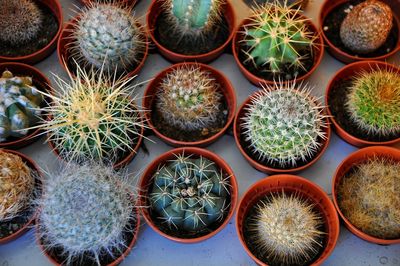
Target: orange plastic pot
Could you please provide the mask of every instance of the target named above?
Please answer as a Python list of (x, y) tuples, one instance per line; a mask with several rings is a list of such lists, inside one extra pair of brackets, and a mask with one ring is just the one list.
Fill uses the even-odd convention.
[(181, 154), (196, 156), (202, 156), (212, 161), (220, 168), (230, 176), (230, 180), (231, 190), (230, 195), (231, 199), (229, 211), (223, 223), (215, 230), (203, 236), (194, 238), (181, 238), (169, 235), (160, 230), (153, 221), (148, 208), (141, 208), (141, 211), (148, 225), (157, 233), (166, 238), (176, 242), (188, 244), (197, 243), (203, 241), (212, 237), (222, 230), (229, 222), (233, 215), (236, 207), (238, 195), (238, 187), (236, 179), (232, 170), (226, 162), (220, 157), (218, 155), (207, 150), (195, 147), (184, 147), (171, 150), (157, 157), (146, 169), (139, 182), (139, 192), (140, 206), (150, 206), (148, 193), (153, 183), (153, 177), (159, 166), (165, 163), (169, 160), (176, 159), (175, 155)]
[[(145, 111), (145, 118), (149, 126), (156, 135), (162, 140), (168, 144), (176, 147), (187, 146), (204, 147), (213, 143), (225, 133), (233, 121), (235, 116), (236, 104), (237, 106), (235, 91), (230, 82), (226, 77), (226, 76), (219, 71), (207, 65), (199, 63), (194, 63), (187, 62), (173, 65), (165, 69), (156, 76), (148, 86), (144, 93), (143, 101), (142, 105)], [(165, 135), (154, 126), (151, 115), (154, 103), (161, 82), (167, 75), (176, 69), (186, 65), (199, 67), (203, 71), (209, 72), (214, 79), (221, 85), (221, 90), (227, 103), (229, 115), (225, 126), (216, 134), (204, 140), (188, 142), (176, 140)]]
[[(162, 0), (153, 0), (146, 18), (148, 32), (150, 37), (152, 41), (158, 49), (159, 53), (169, 60), (176, 63), (186, 61), (195, 61), (203, 63), (207, 63), (214, 60), (222, 54), (231, 41), (233, 37), (236, 26), (236, 16), (232, 4), (228, 1), (226, 1), (223, 7), (221, 12), (224, 16), (228, 24), (229, 28), (230, 34), (227, 40), (219, 47), (207, 53), (196, 55), (186, 55), (177, 53), (170, 50), (160, 44), (154, 34), (155, 29), (157, 20), (159, 16), (164, 10)], [(175, 36), (171, 36), (171, 38), (175, 38)]]
[(336, 245), (339, 235), (339, 219), (335, 208), (328, 196), (319, 186), (308, 180), (298, 176), (282, 174), (268, 177), (259, 181), (250, 187), (244, 195), (239, 204), (236, 219), (236, 229), (241, 243), (249, 256), (259, 265), (268, 265), (259, 259), (251, 252), (246, 243), (244, 236), (244, 224), (249, 212), (259, 201), (261, 199), (271, 193), (280, 193), (283, 191), (287, 193), (297, 193), (312, 202), (320, 213), (325, 222), (326, 234), (325, 246), (320, 256), (310, 265), (320, 265), (330, 256)]
[(329, 39), (325, 34), (323, 29), (324, 25), (325, 19), (332, 11), (341, 5), (352, 1), (350, 0), (334, 0), (336, 1), (329, 0), (325, 0), (320, 10), (319, 19), (319, 24), (321, 28), (321, 32), (324, 39), (328, 47), (328, 52), (334, 57), (343, 63), (347, 64), (358, 61), (383, 60), (393, 55), (400, 50), (400, 23), (399, 18), (395, 15), (400, 13), (400, 5), (396, 4), (394, 0), (381, 0), (390, 6), (391, 6), (397, 27), (399, 32), (398, 37), (396, 48), (389, 52), (381, 56), (374, 57), (370, 57), (356, 56), (348, 53), (335, 46)]
[[(139, 0), (117, 0), (112, 2), (117, 2), (121, 4), (123, 6), (127, 6), (132, 7), (136, 5)], [(92, 4), (96, 2), (98, 2), (98, 0), (80, 0), (80, 2), (86, 6), (90, 6)]]
[(9, 61), (24, 63), (32, 65), (41, 61), (50, 55), (55, 49), (57, 44), (57, 40), (61, 32), (63, 25), (63, 15), (62, 8), (60, 4), (59, 0), (36, 0), (43, 4), (51, 10), (57, 19), (59, 25), (58, 30), (56, 34), (53, 38), (46, 46), (39, 50), (31, 54), (23, 56), (14, 57), (2, 56), (0, 54), (0, 62), (11, 62)]
[[(332, 89), (336, 83), (340, 83), (347, 79), (352, 77), (360, 73), (365, 71), (370, 72), (374, 70), (381, 69), (387, 69), (396, 73), (400, 74), (400, 68), (390, 64), (384, 62), (376, 61), (360, 61), (348, 65), (339, 70), (331, 80), (328, 85), (325, 95), (325, 102), (328, 107), (327, 112), (333, 125), (335, 132), (344, 140), (350, 144), (358, 147), (362, 147), (374, 145), (393, 145), (400, 142), (400, 135), (398, 138), (388, 141), (380, 142), (376, 142), (364, 140), (354, 136), (345, 131), (339, 124), (336, 120), (334, 116), (330, 107), (330, 94)], [(345, 111), (344, 107), (342, 110)]]
[[(46, 76), (39, 70), (29, 65), (24, 64), (20, 63), (13, 63), (0, 63), (0, 73), (6, 70), (11, 71), (14, 75), (21, 76), (27, 76), (32, 77), (33, 83), (40, 90), (45, 92), (52, 93), (52, 90), (50, 86), (50, 82)], [(32, 130), (26, 135), (20, 138), (2, 142), (0, 142), (0, 148), (18, 149), (26, 146), (32, 143), (37, 140), (39, 135), (41, 131), (40, 129), (35, 129), (37, 130)]]
[(360, 230), (351, 223), (344, 215), (340, 209), (338, 202), (338, 197), (337, 188), (339, 185), (341, 180), (346, 174), (350, 170), (354, 167), (362, 163), (367, 161), (372, 158), (387, 158), (395, 161), (400, 163), (400, 150), (392, 147), (378, 146), (373, 146), (371, 147), (363, 148), (351, 154), (346, 158), (343, 161), (338, 167), (335, 173), (332, 184), (332, 189), (333, 201), (336, 208), (347, 229), (355, 235), (362, 239), (372, 243), (383, 245), (400, 244), (400, 239), (389, 239), (391, 240), (377, 238), (369, 235)]

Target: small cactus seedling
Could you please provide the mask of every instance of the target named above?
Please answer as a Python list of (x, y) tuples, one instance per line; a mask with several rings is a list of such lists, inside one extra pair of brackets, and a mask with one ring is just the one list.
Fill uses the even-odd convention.
[(314, 205), (301, 197), (295, 194), (288, 196), (283, 192), (270, 195), (256, 206), (256, 216), (252, 218), (248, 229), (255, 234), (254, 241), (255, 248), (267, 259), (269, 264), (274, 265), (305, 265), (317, 255), (322, 246), (321, 239), (325, 233), (320, 230), (323, 220), (320, 216), (314, 209)]
[(216, 121), (221, 108), (221, 101), (222, 95), (219, 91), (220, 86), (210, 74), (209, 72), (202, 70), (198, 67), (186, 65), (175, 69), (162, 80), (159, 91), (157, 95), (156, 109), (166, 122), (182, 130), (197, 130), (208, 126)]
[(355, 6), (348, 14), (341, 25), (340, 32), (340, 36), (343, 43), (347, 48), (356, 53), (363, 54), (367, 54), (376, 50), (384, 44), (388, 37), (393, 25), (393, 15), (390, 7), (381, 1), (373, 0), (368, 0)]
[(365, 71), (356, 76), (350, 89), (345, 106), (355, 124), (365, 132), (385, 137), (400, 134), (400, 74), (386, 69), (378, 69), (369, 72)]
[(9, 71), (4, 71), (0, 79), (0, 141), (4, 141), (11, 137), (21, 137), (27, 134), (28, 132), (27, 128), (34, 125), (39, 120), (41, 112), (40, 110), (40, 106), (44, 100), (42, 96), (38, 91), (35, 86), (32, 85), (32, 78), (15, 76)]
[(38, 34), (42, 27), (43, 17), (42, 13), (36, 4), (30, 0), (0, 0), (0, 23), (1, 27), (0, 32), (0, 41), (14, 45), (21, 45), (26, 44), (33, 40)]
[(0, 150), (0, 178), (1, 182), (0, 189), (0, 222), (12, 219), (18, 216), (19, 213), (30, 205), (34, 191), (35, 180), (30, 169), (22, 160), (19, 156)]
[(45, 184), (43, 191), (43, 197), (38, 201), (41, 211), (38, 221), (38, 235), (46, 251), (55, 248), (62, 249), (62, 256), (66, 258), (62, 265), (71, 265), (75, 262), (88, 257), (99, 265), (103, 265), (100, 256), (108, 255), (115, 259), (115, 255), (121, 255), (128, 246), (125, 233), (130, 232), (134, 234), (136, 220), (134, 200), (127, 177), (115, 172), (110, 168), (98, 165), (84, 165), (80, 166), (70, 165), (59, 174), (50, 177)]
[(225, 176), (222, 170), (215, 163), (204, 157), (194, 158), (190, 156), (180, 155), (176, 155), (176, 159), (168, 161), (166, 164), (161, 165), (154, 175), (154, 184), (149, 195), (152, 208), (160, 215), (160, 219), (169, 226), (172, 230), (181, 230), (189, 232), (198, 232), (215, 222), (223, 220), (230, 205), (230, 176)]
[(252, 152), (259, 157), (259, 159), (268, 163), (282, 167), (295, 167), (299, 161), (306, 162), (313, 158), (320, 149), (321, 145), (321, 140), (327, 139), (325, 127), (327, 127), (326, 117), (323, 110), (324, 109), (310, 93), (311, 88), (303, 84), (298, 85), (294, 82), (284, 85), (275, 84), (274, 86), (266, 85), (263, 90), (253, 96), (251, 101), (246, 108), (248, 114), (242, 118), (242, 127), (245, 140), (249, 142)]

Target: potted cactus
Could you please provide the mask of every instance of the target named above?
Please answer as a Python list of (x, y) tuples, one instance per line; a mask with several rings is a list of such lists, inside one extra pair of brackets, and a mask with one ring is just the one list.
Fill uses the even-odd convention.
[(200, 63), (180, 63), (167, 68), (160, 73), (152, 80), (144, 94), (143, 101), (143, 106), (146, 111), (145, 115), (150, 128), (152, 128), (156, 135), (166, 142), (174, 146), (205, 146), (210, 144), (223, 134), (228, 128), (234, 119), (236, 104), (236, 97), (232, 85), (222, 73), (211, 67)]
[(63, 18), (61, 6), (58, 0), (8, 0), (2, 2), (0, 6), (0, 25), (2, 25), (0, 31), (0, 62), (7, 62), (11, 61), (32, 64), (39, 62), (51, 54), (56, 47), (56, 42), (62, 28)]
[(93, 5), (92, 4), (97, 2), (98, 3), (121, 3), (123, 5), (131, 6), (135, 6), (135, 4), (140, 0), (80, 0), (81, 3), (87, 6)]
[(129, 177), (122, 173), (118, 173), (110, 168), (95, 164), (86, 164), (81, 166), (70, 165), (58, 174), (51, 174), (43, 189), (43, 196), (37, 203), (41, 211), (36, 221), (36, 235), (38, 243), (49, 260), (58, 265), (117, 265), (129, 254), (137, 238), (139, 232), (140, 220), (134, 194), (129, 183)]
[(382, 60), (396, 53), (400, 48), (400, 34), (399, 36), (400, 24), (399, 17), (396, 16), (400, 10), (396, 9), (394, 1), (386, 0), (348, 0), (332, 1), (326, 0), (321, 9), (320, 18), (321, 31), (325, 41), (329, 47), (328, 50), (335, 58), (345, 63), (350, 63), (362, 60)]
[(0, 167), (1, 175), (0, 198), (0, 244), (4, 244), (15, 239), (27, 231), (35, 218), (36, 214), (36, 208), (34, 208), (34, 201), (39, 195), (41, 188), (40, 171), (34, 162), (23, 154), (10, 150), (0, 149)]
[(228, 223), (234, 212), (237, 198), (237, 184), (232, 171), (226, 163), (216, 155), (206, 150), (191, 147), (175, 149), (163, 154), (152, 162), (143, 175), (140, 181), (140, 193), (141, 205), (151, 207), (142, 210), (145, 220), (156, 232), (169, 239), (183, 243), (194, 243), (210, 238), (221, 230)]
[(314, 71), (321, 61), (323, 54), (323, 44), (322, 39), (317, 29), (311, 21), (306, 17), (302, 15), (299, 7), (288, 6), (286, 3), (274, 2), (253, 8), (251, 17), (244, 20), (235, 35), (233, 41), (233, 54), (238, 65), (242, 73), (253, 83), (258, 87), (263, 83), (273, 83), (273, 81), (286, 82), (297, 79), (299, 81), (305, 79)]
[(293, 82), (286, 84), (264, 85), (263, 90), (256, 92), (243, 103), (236, 116), (234, 123), (234, 134), (236, 143), (243, 155), (254, 168), (267, 173), (279, 173), (296, 172), (305, 169), (317, 161), (327, 148), (330, 138), (330, 128), (327, 117), (324, 113), (324, 107), (319, 103), (317, 98), (310, 94), (312, 88), (305, 84), (297, 84)]
[(361, 149), (353, 153), (344, 160), (337, 169), (333, 180), (332, 193), (335, 205), (346, 227), (355, 235), (367, 241), (374, 243), (383, 245), (396, 244), (400, 244), (400, 226), (398, 217), (400, 217), (400, 195), (398, 190), (400, 182), (400, 153), (399, 149), (381, 146), (375, 146)]
[(351, 144), (356, 146), (379, 145), (390, 145), (400, 141), (400, 69), (393, 65), (377, 61), (365, 61), (351, 64), (339, 70), (330, 83), (327, 88), (326, 95), (326, 102), (331, 120), (338, 135)]
[(189, 1), (167, 0), (154, 0), (151, 5), (147, 17), (147, 26), (152, 40), (155, 44), (161, 54), (169, 60), (174, 62), (195, 61), (205, 63), (213, 60), (219, 56), (229, 44), (233, 36), (235, 25), (235, 15), (232, 5), (226, 0), (197, 0)]
[(249, 256), (259, 265), (321, 265), (333, 251), (339, 236), (339, 220), (335, 209), (327, 194), (319, 187), (313, 183), (301, 177), (290, 175), (276, 175), (259, 181), (249, 188), (240, 202), (236, 219), (236, 228), (241, 242)]
[(244, 3), (250, 7), (253, 7), (259, 5), (263, 5), (267, 3), (272, 3), (277, 2), (281, 3), (281, 4), (286, 2), (288, 4), (286, 5), (297, 7), (298, 5), (301, 9), (305, 9), (309, 3), (309, 0), (243, 0)]

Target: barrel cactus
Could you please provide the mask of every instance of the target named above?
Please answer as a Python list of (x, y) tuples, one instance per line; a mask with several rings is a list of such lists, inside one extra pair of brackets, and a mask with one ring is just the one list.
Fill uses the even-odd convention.
[(306, 85), (299, 85), (292, 82), (287, 84), (266, 85), (263, 89), (252, 97), (251, 101), (246, 107), (246, 115), (242, 119), (241, 127), (245, 130), (243, 132), (245, 140), (249, 142), (250, 147), (253, 153), (259, 159), (272, 165), (276, 165), (283, 168), (290, 167), (294, 167), (300, 162), (306, 162), (313, 158), (320, 149), (323, 141), (327, 138), (326, 128), (327, 124), (323, 106), (310, 94), (311, 88)]
[(220, 168), (215, 163), (204, 157), (194, 158), (190, 156), (180, 155), (176, 155), (176, 159), (168, 161), (166, 164), (161, 165), (153, 177), (154, 183), (149, 195), (151, 206), (160, 216), (163, 221), (173, 230), (182, 230), (188, 232), (196, 232), (200, 231), (216, 221), (221, 221), (226, 215), (226, 213), (230, 206), (230, 176), (226, 176)]
[(41, 115), (40, 106), (44, 100), (42, 96), (32, 82), (32, 78), (15, 76), (9, 71), (4, 71), (0, 79), (0, 141), (4, 141), (11, 137), (22, 137), (28, 133), (26, 129), (38, 122)]
[(384, 44), (388, 37), (393, 25), (393, 15), (390, 7), (381, 1), (373, 0), (367, 0), (355, 6), (348, 14), (342, 23), (340, 29), (340, 36), (343, 43), (347, 48), (356, 53), (363, 54), (367, 54), (376, 50)]
[(39, 238), (47, 251), (55, 248), (63, 250), (60, 254), (66, 258), (62, 265), (77, 265), (72, 262), (88, 258), (99, 265), (104, 265), (100, 259), (101, 256), (107, 255), (114, 258), (125, 250), (129, 244), (126, 238), (126, 233), (135, 233), (136, 213), (133, 195), (127, 177), (115, 172), (110, 168), (99, 165), (85, 165), (79, 166), (71, 165), (58, 174), (50, 176), (43, 188), (43, 197), (38, 201), (41, 211), (37, 224)]
[[(278, 3), (283, 4), (285, 3), (289, 6), (300, 6), (303, 10), (308, 5), (309, 1), (310, 0), (252, 0), (253, 4), (258, 5), (256, 4), (261, 5), (267, 3), (271, 3), (280, 2)], [(252, 1), (245, 0), (245, 2), (250, 2)]]
[(221, 101), (222, 95), (220, 92), (220, 86), (209, 72), (194, 66), (185, 65), (175, 69), (162, 80), (157, 96), (156, 109), (166, 122), (183, 130), (196, 130), (208, 126), (216, 121), (221, 108)]

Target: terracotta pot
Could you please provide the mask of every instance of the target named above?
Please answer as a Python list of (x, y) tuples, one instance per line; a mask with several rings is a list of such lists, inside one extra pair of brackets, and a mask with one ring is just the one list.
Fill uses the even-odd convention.
[(400, 150), (392, 147), (376, 146), (361, 149), (353, 153), (346, 157), (338, 167), (335, 173), (332, 184), (332, 189), (333, 201), (336, 208), (347, 229), (355, 235), (364, 240), (377, 244), (385, 245), (394, 244), (400, 244), (400, 239), (390, 239), (392, 240), (381, 239), (369, 235), (363, 232), (353, 225), (344, 215), (341, 211), (338, 202), (337, 188), (341, 180), (346, 174), (347, 172), (355, 166), (367, 161), (372, 158), (378, 157), (379, 158), (389, 158), (397, 162), (400, 162)]
[(331, 80), (328, 85), (325, 95), (325, 102), (328, 107), (327, 112), (333, 125), (335, 132), (343, 139), (350, 144), (358, 147), (362, 147), (374, 145), (393, 145), (400, 142), (400, 135), (398, 138), (388, 141), (380, 142), (376, 142), (364, 140), (354, 136), (345, 131), (339, 124), (336, 120), (332, 113), (330, 106), (330, 97), (329, 99), (330, 92), (335, 84), (355, 75), (363, 71), (369, 71), (378, 69), (388, 69), (392, 71), (396, 72), (400, 74), (400, 68), (390, 64), (384, 62), (376, 61), (362, 61), (360, 62), (356, 62), (348, 65), (339, 70)]
[[(138, 1), (139, 3), (139, 0), (116, 0), (122, 4), (120, 5), (123, 5), (133, 7), (137, 4)], [(79, 0), (83, 5), (88, 6), (89, 6), (95, 2), (99, 1), (97, 0)]]
[[(41, 187), (42, 185), (42, 173), (36, 163), (30, 158), (23, 154), (19, 152), (5, 149), (0, 149), (1, 150), (7, 153), (10, 153), (19, 156), (27, 166), (35, 172), (37, 173), (36, 183), (35, 186)], [(6, 237), (2, 238), (0, 238), (0, 245), (8, 243), (18, 238), (28, 231), (30, 229), (34, 222), (38, 214), (38, 211), (36, 210), (29, 221), (22, 227), (19, 230), (12, 234)]]
[[(158, 49), (159, 53), (169, 60), (173, 62), (194, 61), (205, 63), (212, 61), (221, 55), (232, 39), (234, 34), (236, 17), (232, 4), (228, 0), (224, 5), (222, 13), (227, 21), (229, 26), (230, 34), (228, 38), (223, 45), (207, 53), (196, 55), (187, 55), (176, 53), (172, 51), (161, 45), (155, 37), (154, 32), (159, 15), (163, 12), (162, 1), (158, 0), (153, 0), (146, 18), (148, 32), (150, 37), (152, 41)], [(171, 38), (175, 38), (172, 35)]]
[[(70, 71), (70, 66), (68, 62), (69, 58), (73, 57), (71, 49), (72, 44), (75, 40), (72, 37), (73, 31), (77, 22), (80, 17), (79, 13), (78, 15), (69, 21), (65, 26), (61, 33), (59, 40), (58, 39), (57, 51), (59, 62), (67, 72), (71, 73), (72, 76), (75, 76), (74, 71)], [(133, 69), (127, 70), (128, 73), (123, 77), (127, 78), (132, 77), (138, 74), (143, 67), (147, 57), (149, 48), (149, 44), (147, 35), (143, 32), (144, 41), (145, 43), (145, 47), (143, 57), (136, 67)], [(139, 24), (136, 26), (141, 27)]]
[(247, 114), (245, 107), (251, 103), (251, 98), (257, 94), (257, 92), (251, 96), (246, 99), (239, 109), (234, 121), (234, 126), (233, 131), (236, 144), (242, 154), (245, 158), (250, 164), (251, 166), (260, 171), (268, 174), (285, 173), (294, 173), (299, 172), (309, 167), (318, 161), (324, 153), (328, 147), (331, 137), (331, 129), (329, 123), (328, 118), (326, 118), (327, 126), (324, 130), (326, 134), (326, 140), (323, 140), (322, 146), (319, 151), (314, 158), (304, 165), (299, 167), (284, 169), (280, 169), (274, 168), (264, 165), (260, 163), (249, 155), (244, 148), (241, 143), (241, 136), (242, 132), (241, 121), (243, 117)]
[(230, 192), (231, 202), (229, 211), (223, 223), (215, 230), (203, 236), (194, 238), (181, 238), (169, 235), (160, 230), (153, 221), (148, 208), (141, 208), (141, 211), (147, 223), (152, 229), (165, 238), (181, 243), (190, 244), (203, 241), (212, 237), (222, 230), (229, 222), (233, 215), (236, 207), (238, 195), (238, 186), (233, 171), (223, 159), (216, 154), (204, 149), (193, 147), (183, 147), (174, 149), (167, 152), (154, 159), (145, 171), (139, 182), (139, 192), (140, 206), (150, 206), (148, 199), (149, 189), (153, 183), (152, 178), (154, 174), (157, 170), (158, 166), (164, 163), (168, 160), (174, 159), (176, 154), (195, 155), (202, 156), (214, 162), (225, 172), (230, 176), (231, 194)]
[[(176, 147), (183, 146), (189, 146), (204, 147), (209, 145), (214, 142), (226, 132), (234, 119), (236, 107), (237, 104), (235, 91), (230, 82), (223, 73), (207, 65), (199, 63), (192, 63), (189, 62), (185, 63), (181, 63), (173, 65), (165, 69), (154, 78), (148, 86), (144, 93), (143, 101), (142, 105), (145, 111), (145, 118), (149, 126), (159, 138), (168, 144)], [(212, 76), (221, 86), (221, 90), (227, 103), (229, 115), (225, 126), (216, 134), (204, 140), (187, 142), (173, 139), (165, 135), (156, 128), (153, 124), (151, 114), (153, 111), (153, 106), (160, 84), (165, 77), (174, 70), (185, 65), (195, 66), (204, 71), (210, 72)]]
[(37, 0), (48, 7), (53, 13), (57, 19), (59, 25), (58, 30), (56, 34), (53, 38), (46, 46), (39, 50), (31, 54), (23, 56), (14, 57), (2, 56), (0, 54), (0, 62), (11, 62), (9, 61), (24, 63), (33, 65), (34, 64), (41, 61), (50, 55), (55, 49), (57, 44), (57, 40), (61, 32), (63, 25), (63, 17), (62, 8), (60, 4), (59, 0)]
[(325, 18), (335, 9), (339, 6), (343, 4), (352, 1), (348, 0), (338, 0), (334, 1), (330, 0), (325, 0), (320, 10), (319, 19), (319, 23), (321, 32), (325, 42), (328, 47), (328, 52), (334, 57), (344, 63), (347, 64), (358, 61), (377, 60), (383, 60), (393, 55), (400, 50), (400, 23), (399, 18), (395, 15), (400, 13), (400, 5), (396, 5), (396, 1), (390, 0), (381, 0), (391, 6), (394, 12), (393, 13), (395, 20), (399, 33), (397, 44), (396, 48), (384, 55), (375, 57), (371, 57), (355, 56), (344, 51), (334, 45), (325, 34), (323, 29), (324, 25)]
[[(19, 63), (0, 63), (0, 73), (6, 70), (10, 71), (15, 75), (28, 76), (32, 77), (34, 85), (39, 89), (48, 93), (52, 93), (52, 88), (51, 90), (50, 82), (46, 76), (39, 70), (31, 66), (25, 64)], [(0, 142), (0, 148), (4, 148), (17, 149), (24, 147), (32, 143), (37, 140), (41, 132), (40, 128), (35, 130), (31, 130), (27, 135), (20, 138), (8, 141)]]
[(278, 193), (284, 191), (290, 193), (298, 193), (311, 201), (320, 212), (325, 221), (326, 233), (325, 247), (320, 255), (311, 265), (321, 265), (330, 255), (334, 249), (339, 236), (339, 219), (334, 206), (327, 195), (319, 186), (308, 180), (298, 176), (282, 174), (268, 177), (259, 181), (249, 188), (239, 203), (236, 219), (236, 229), (241, 243), (248, 254), (258, 265), (267, 265), (257, 258), (249, 249), (244, 239), (244, 224), (250, 210), (262, 198), (271, 193)]
[[(232, 49), (233, 55), (238, 66), (240, 70), (247, 79), (256, 86), (260, 87), (262, 83), (263, 84), (269, 84), (271, 85), (275, 83), (273, 80), (267, 80), (257, 76), (250, 72), (243, 63), (239, 60), (239, 53), (241, 49), (240, 42), (243, 38), (243, 34), (241, 33), (245, 25), (251, 24), (253, 23), (251, 19), (247, 17), (240, 25), (233, 38), (232, 45)], [(319, 31), (315, 25), (309, 20), (306, 22), (310, 31), (315, 33), (317, 37), (315, 41), (317, 46), (313, 49), (314, 59), (314, 63), (312, 68), (305, 74), (296, 78), (296, 81), (301, 81), (308, 78), (317, 68), (320, 64), (323, 57), (324, 51), (324, 45), (323, 40)], [(286, 84), (294, 80), (288, 80), (286, 81), (278, 81), (282, 84)], [(308, 19), (304, 15), (298, 15), (303, 19)]]

